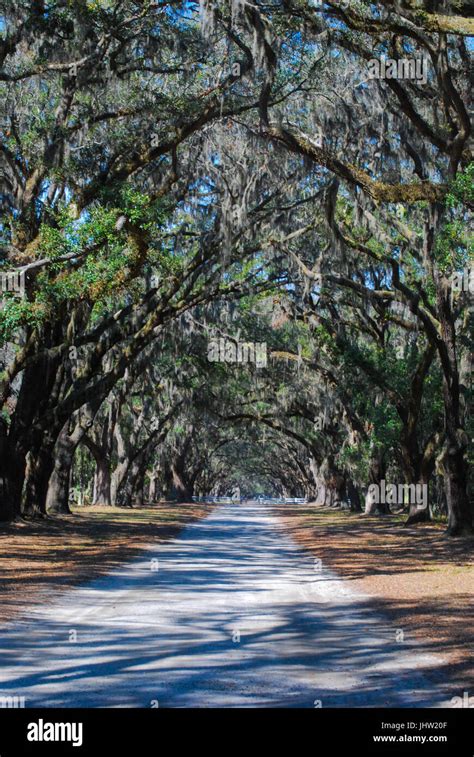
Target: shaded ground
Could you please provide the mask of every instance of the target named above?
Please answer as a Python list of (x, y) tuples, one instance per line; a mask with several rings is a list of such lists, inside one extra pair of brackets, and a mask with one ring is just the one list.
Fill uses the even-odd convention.
[(364, 516), (308, 504), (304, 505), (277, 505), (275, 510), (295, 539), (340, 576), (348, 580), (354, 591), (372, 595), (377, 605), (404, 634), (422, 640), (427, 651), (440, 652), (450, 660), (452, 674), (468, 690), (474, 693), (474, 567), (473, 556), (474, 538), (449, 539), (444, 536), (444, 526), (437, 524), (420, 524), (411, 528), (401, 528), (401, 518), (386, 516)]
[(157, 543), (175, 537), (186, 523), (209, 513), (211, 506), (201, 504), (165, 504), (139, 509), (126, 509), (106, 507), (80, 507), (74, 509), (74, 515), (40, 521), (21, 522), (7, 525), (0, 523), (0, 623), (9, 620), (26, 607), (49, 601), (52, 589), (61, 590), (109, 572), (125, 561), (136, 556), (151, 543)]
[(366, 598), (356, 596), (350, 585), (325, 568), (315, 567), (313, 558), (296, 544), (267, 506), (247, 504), (219, 506), (208, 517), (189, 524), (174, 540), (158, 544), (106, 576), (60, 594), (52, 604), (33, 607), (22, 617), (0, 629), (0, 696), (25, 696), (26, 706), (144, 706), (264, 706), (345, 707), (350, 706), (435, 707), (459, 694), (449, 677), (451, 671), (440, 654), (428, 653), (424, 644), (397, 638), (396, 631)]

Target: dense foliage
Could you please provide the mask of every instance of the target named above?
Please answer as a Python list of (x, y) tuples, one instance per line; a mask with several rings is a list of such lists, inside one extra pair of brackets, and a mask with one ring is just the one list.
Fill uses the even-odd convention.
[[(1, 312), (0, 518), (68, 511), (71, 496), (124, 505), (167, 497), (233, 493), (303, 495), (330, 505), (385, 512), (388, 506), (371, 502), (368, 488), (385, 480), (428, 487), (429, 509), (399, 500), (411, 523), (431, 516), (446, 518), (450, 535), (472, 529), (472, 294), (473, 161), (469, 104), (473, 25), (467, 3), (405, 0), (397, 2), (286, 0), (250, 3), (240, 0), (163, 1), (103, 0), (0, 1), (0, 179), (3, 306)], [(398, 74), (379, 73), (389, 60)]]

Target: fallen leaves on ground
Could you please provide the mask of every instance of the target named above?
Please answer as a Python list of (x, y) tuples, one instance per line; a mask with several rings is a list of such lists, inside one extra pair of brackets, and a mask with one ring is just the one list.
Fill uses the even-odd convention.
[(209, 505), (165, 503), (147, 507), (133, 509), (102, 506), (75, 508), (72, 516), (61, 516), (42, 520), (22, 521), (0, 526), (0, 623), (10, 620), (27, 607), (51, 600), (51, 590), (62, 590), (107, 573), (127, 561), (139, 555), (141, 551), (151, 544), (174, 538), (186, 523), (205, 516), (211, 510)]

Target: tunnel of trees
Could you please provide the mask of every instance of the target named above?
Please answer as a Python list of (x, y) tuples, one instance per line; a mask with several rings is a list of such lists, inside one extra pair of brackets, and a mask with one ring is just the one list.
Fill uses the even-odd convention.
[[(268, 492), (362, 512), (377, 509), (367, 498), (368, 486), (386, 479), (428, 486), (430, 508), (421, 514), (404, 505), (409, 522), (441, 516), (451, 536), (472, 530), (472, 348), (473, 318), (470, 231), (474, 203), (470, 97), (474, 25), (466, 2), (263, 0), (139, 1), (127, 0), (0, 1), (0, 129), (1, 273), (15, 272), (21, 290), (4, 291), (0, 319), (0, 520), (66, 513), (79, 492), (93, 503), (130, 506), (167, 497), (188, 502), (193, 495)], [(372, 76), (371, 65), (416, 60), (424, 76)]]

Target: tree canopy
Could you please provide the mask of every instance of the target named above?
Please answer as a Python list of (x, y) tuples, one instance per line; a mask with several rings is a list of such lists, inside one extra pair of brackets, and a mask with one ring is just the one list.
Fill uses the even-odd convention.
[(472, 213), (474, 202), (470, 96), (474, 26), (467, 2), (420, 1), (204, 0), (197, 2), (110, 0), (59, 0), (0, 2), (0, 273), (2, 286), (1, 333), (0, 515), (2, 519), (66, 512), (77, 487), (88, 489), (93, 501), (125, 505), (172, 496), (187, 502), (193, 495), (241, 493), (302, 496), (356, 511), (388, 510), (368, 497), (369, 486), (386, 480), (424, 486), (429, 493), (429, 509), (398, 501), (412, 523), (430, 517), (444, 517), (451, 536), (472, 530), (472, 336), (473, 332)]

